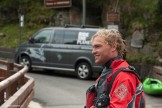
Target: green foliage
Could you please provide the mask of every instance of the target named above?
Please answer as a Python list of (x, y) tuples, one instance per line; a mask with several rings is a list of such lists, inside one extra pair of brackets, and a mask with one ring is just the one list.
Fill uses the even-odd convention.
[(16, 47), (19, 42), (18, 41), (18, 31), (17, 33), (18, 29), (18, 25), (10, 25), (6, 26), (2, 28), (1, 29), (1, 33), (4, 33), (5, 35), (6, 36), (1, 39), (0, 40), (0, 46), (8, 47), (12, 47), (10, 48), (15, 47)]
[[(20, 41), (20, 32), (19, 25), (12, 24), (2, 27), (0, 27), (0, 33), (4, 33), (5, 35), (5, 37), (2, 37), (0, 40), (0, 46), (11, 48), (15, 48), (19, 45)], [(25, 42), (27, 40), (39, 29), (45, 26), (41, 25), (40, 25), (34, 28), (34, 29), (26, 27), (22, 28), (21, 31), (22, 29), (21, 36), (21, 43)]]
[(162, 57), (162, 40), (158, 40), (160, 41), (150, 42), (149, 45), (153, 47), (154, 47), (154, 52), (156, 52), (158, 54), (155, 56), (159, 57), (159, 55), (161, 59)]
[(156, 10), (156, 14), (161, 16), (162, 14), (162, 0), (158, 0), (158, 2)]
[[(35, 5), (32, 5), (28, 8), (28, 12), (26, 14), (27, 22), (38, 24), (40, 24), (44, 22), (45, 23), (49, 23), (50, 18), (55, 15), (55, 11), (51, 9), (48, 9), (43, 6), (43, 4), (42, 4), (38, 2), (39, 3), (35, 3)], [(36, 7), (38, 8), (35, 8)], [(49, 22), (46, 22), (47, 21)]]
[(154, 65), (158, 63), (158, 61), (152, 56), (145, 55), (139, 54), (134, 55), (136, 54), (133, 55), (128, 57), (128, 55), (126, 58), (129, 63), (134, 63), (141, 64), (139, 63), (146, 64), (150, 64)]
[(17, 23), (19, 19), (19, 16), (20, 12), (24, 14), (25, 18), (26, 21), (30, 23), (32, 22), (35, 23), (39, 24), (45, 20), (45, 19), (49, 20), (54, 14), (55, 16), (55, 11), (52, 9), (48, 9), (44, 7), (44, 2), (41, 0), (13, 0), (15, 1), (11, 0), (1, 0), (0, 3), (0, 16), (1, 14), (0, 21), (0, 25), (2, 26), (9, 23), (15, 24), (15, 22)]
[(162, 41), (160, 42), (159, 43), (159, 48), (158, 46), (159, 50), (159, 54), (161, 58), (162, 56)]
[(162, 16), (162, 0), (159, 0), (157, 6), (155, 13), (154, 26), (156, 30), (157, 31), (161, 31), (162, 29), (162, 20), (161, 22)]
[(140, 63), (141, 61), (141, 57), (142, 59), (141, 55), (134, 55), (132, 56), (126, 56), (126, 60), (131, 63)]
[(158, 53), (161, 58), (162, 56), (162, 41), (157, 42), (155, 43), (156, 47), (156, 49), (155, 49)]
[(119, 2), (120, 4), (121, 12), (121, 16), (123, 19), (123, 24), (127, 32), (128, 31), (132, 31), (129, 29), (133, 29), (131, 27), (132, 23), (137, 22), (141, 23), (143, 26), (148, 28), (152, 27), (153, 23), (154, 16), (155, 10), (156, 12), (157, 2), (159, 0), (123, 0)]
[(19, 0), (1, 0), (0, 3), (1, 8), (11, 8), (16, 9), (17, 8), (17, 4), (19, 4)]
[(90, 4), (94, 4), (91, 6), (96, 7), (103, 7), (104, 4), (108, 4), (106, 3), (111, 1), (109, 0), (87, 0), (87, 2), (85, 3)]
[(157, 60), (152, 56), (144, 55), (142, 58), (141, 62), (143, 63), (150, 64), (154, 65), (157, 64)]

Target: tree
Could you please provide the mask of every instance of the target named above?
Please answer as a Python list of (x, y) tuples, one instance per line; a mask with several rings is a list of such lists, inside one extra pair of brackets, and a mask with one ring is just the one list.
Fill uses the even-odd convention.
[(162, 28), (162, 21), (161, 23), (162, 15), (162, 0), (158, 0), (158, 2), (156, 10), (155, 19), (155, 24), (154, 22), (156, 29), (157, 27), (160, 32)]

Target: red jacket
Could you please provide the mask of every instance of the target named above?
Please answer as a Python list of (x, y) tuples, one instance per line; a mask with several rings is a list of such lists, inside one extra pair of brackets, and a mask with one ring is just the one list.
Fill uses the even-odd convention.
[[(128, 72), (120, 72), (117, 76), (114, 81), (109, 95), (110, 99), (110, 103), (107, 107), (103, 107), (106, 108), (145, 108), (145, 104), (144, 93), (142, 89), (142, 85), (140, 81), (136, 75)], [(90, 91), (92, 92), (87, 92), (86, 107), (86, 108), (90, 108), (90, 107), (95, 105), (96, 100), (104, 90), (103, 90), (105, 85), (103, 80), (100, 85), (100, 80), (102, 76), (102, 73), (101, 76), (97, 79), (96, 83), (95, 90)], [(109, 84), (110, 80), (111, 80), (112, 76), (118, 69), (122, 67), (126, 67), (129, 66), (127, 62), (125, 60), (121, 59), (116, 59), (112, 61), (109, 61), (110, 66), (105, 65), (107, 66), (106, 72), (109, 72), (108, 76), (105, 77), (105, 81), (106, 85)], [(143, 107), (141, 107), (141, 103), (143, 103), (142, 106)]]

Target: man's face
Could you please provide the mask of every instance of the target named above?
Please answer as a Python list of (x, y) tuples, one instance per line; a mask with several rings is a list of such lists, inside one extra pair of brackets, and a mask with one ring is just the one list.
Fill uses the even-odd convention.
[(114, 50), (115, 52), (116, 48), (114, 48), (109, 45), (105, 43), (103, 38), (99, 36), (98, 36), (94, 38), (92, 42), (92, 46), (93, 48), (92, 52), (95, 58), (95, 63), (103, 65), (101, 64), (104, 64), (109, 60), (114, 57)]

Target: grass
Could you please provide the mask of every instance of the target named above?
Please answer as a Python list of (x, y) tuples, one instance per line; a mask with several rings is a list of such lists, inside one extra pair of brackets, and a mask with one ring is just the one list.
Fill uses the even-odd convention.
[(0, 46), (13, 48), (17, 46), (18, 44), (19, 38), (18, 40), (18, 35), (19, 31), (18, 33), (19, 30), (18, 25), (10, 25), (6, 26), (0, 28), (0, 33), (1, 33), (5, 34), (5, 38), (4, 36), (0, 41)]
[(21, 37), (21, 43), (26, 41), (27, 40), (31, 37), (32, 37), (33, 34), (38, 30), (44, 26), (40, 25), (39, 24), (39, 28), (38, 26), (36, 27), (31, 28), (33, 27), (28, 28), (30, 27), (22, 27), (21, 31), (21, 35), (20, 33), (20, 29), (18, 24), (9, 24), (11, 25), (1, 26), (0, 29), (0, 33), (6, 34), (5, 35), (5, 37), (1, 37), (0, 42), (0, 46), (3, 47), (11, 48), (15, 48), (19, 45), (20, 41), (20, 35)]

